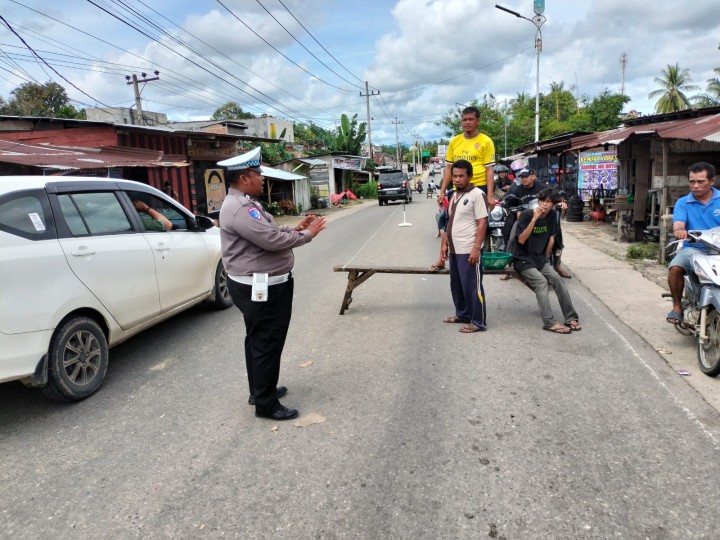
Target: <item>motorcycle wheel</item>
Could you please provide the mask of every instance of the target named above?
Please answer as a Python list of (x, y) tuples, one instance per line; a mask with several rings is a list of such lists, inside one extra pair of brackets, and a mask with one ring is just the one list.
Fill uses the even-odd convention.
[(703, 344), (698, 339), (697, 348), (697, 353), (699, 366), (702, 372), (711, 377), (717, 376), (720, 372), (720, 314), (717, 310), (713, 309), (707, 313), (705, 328), (705, 332), (708, 337), (707, 341)]

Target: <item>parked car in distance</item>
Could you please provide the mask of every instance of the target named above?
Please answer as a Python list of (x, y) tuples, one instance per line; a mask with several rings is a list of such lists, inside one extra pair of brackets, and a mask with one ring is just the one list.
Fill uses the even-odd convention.
[(160, 191), (139, 182), (98, 178), (39, 176), (0, 176), (0, 382), (19, 380), (30, 387), (40, 387), (47, 396), (58, 401), (78, 401), (96, 392), (104, 380), (109, 358), (108, 349), (141, 331), (203, 301), (220, 310), (232, 306), (221, 258), (219, 230), (208, 216), (193, 216), (188, 210)]
[(405, 172), (398, 170), (389, 170), (379, 172), (377, 188), (378, 188), (378, 200), (380, 207), (390, 201), (399, 200), (409, 203), (412, 202), (412, 192)]

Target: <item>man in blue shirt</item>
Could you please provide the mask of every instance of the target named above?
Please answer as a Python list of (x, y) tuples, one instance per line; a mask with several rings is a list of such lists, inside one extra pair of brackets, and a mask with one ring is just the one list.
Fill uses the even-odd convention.
[[(688, 179), (691, 192), (678, 200), (674, 208), (673, 217), (673, 232), (676, 239), (681, 240), (688, 239), (687, 230), (705, 230), (720, 226), (720, 190), (713, 187), (715, 176), (715, 167), (709, 163), (697, 162), (690, 166), (688, 170)], [(673, 307), (666, 317), (667, 323), (678, 324), (683, 321), (682, 296), (684, 287), (684, 275), (693, 271), (692, 266), (692, 255), (694, 249), (705, 249), (701, 246), (685, 242), (681, 250), (676, 253), (669, 266), (668, 282), (673, 302)]]

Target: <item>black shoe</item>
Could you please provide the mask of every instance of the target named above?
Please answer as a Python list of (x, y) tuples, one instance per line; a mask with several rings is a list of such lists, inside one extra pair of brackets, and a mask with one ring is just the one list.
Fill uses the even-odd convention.
[[(279, 399), (280, 398), (284, 397), (287, 393), (288, 391), (287, 387), (283, 386), (280, 386), (276, 388), (275, 397)], [(250, 395), (249, 399), (248, 400), (248, 404), (253, 406), (256, 404), (255, 397), (254, 395)]]
[(299, 411), (297, 409), (289, 408), (279, 405), (279, 407), (273, 411), (269, 413), (261, 413), (256, 411), (255, 416), (257, 417), (266, 418), (279, 421), (295, 419), (299, 415)]

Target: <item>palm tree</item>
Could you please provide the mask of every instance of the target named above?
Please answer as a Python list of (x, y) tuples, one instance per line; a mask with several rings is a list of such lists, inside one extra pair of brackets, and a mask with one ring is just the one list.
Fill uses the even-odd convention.
[[(720, 106), (720, 77), (716, 77), (707, 80), (706, 92), (693, 97), (692, 100), (693, 104), (699, 107), (713, 107)], [(720, 76), (720, 68), (715, 68), (714, 73)]]
[(700, 90), (698, 85), (690, 84), (692, 80), (688, 69), (681, 69), (677, 63), (673, 66), (668, 64), (666, 69), (662, 70), (662, 77), (656, 77), (655, 82), (659, 84), (660, 88), (649, 93), (647, 98), (652, 99), (658, 97), (655, 108), (656, 113), (660, 114), (678, 111), (690, 108), (690, 101), (684, 92)]

